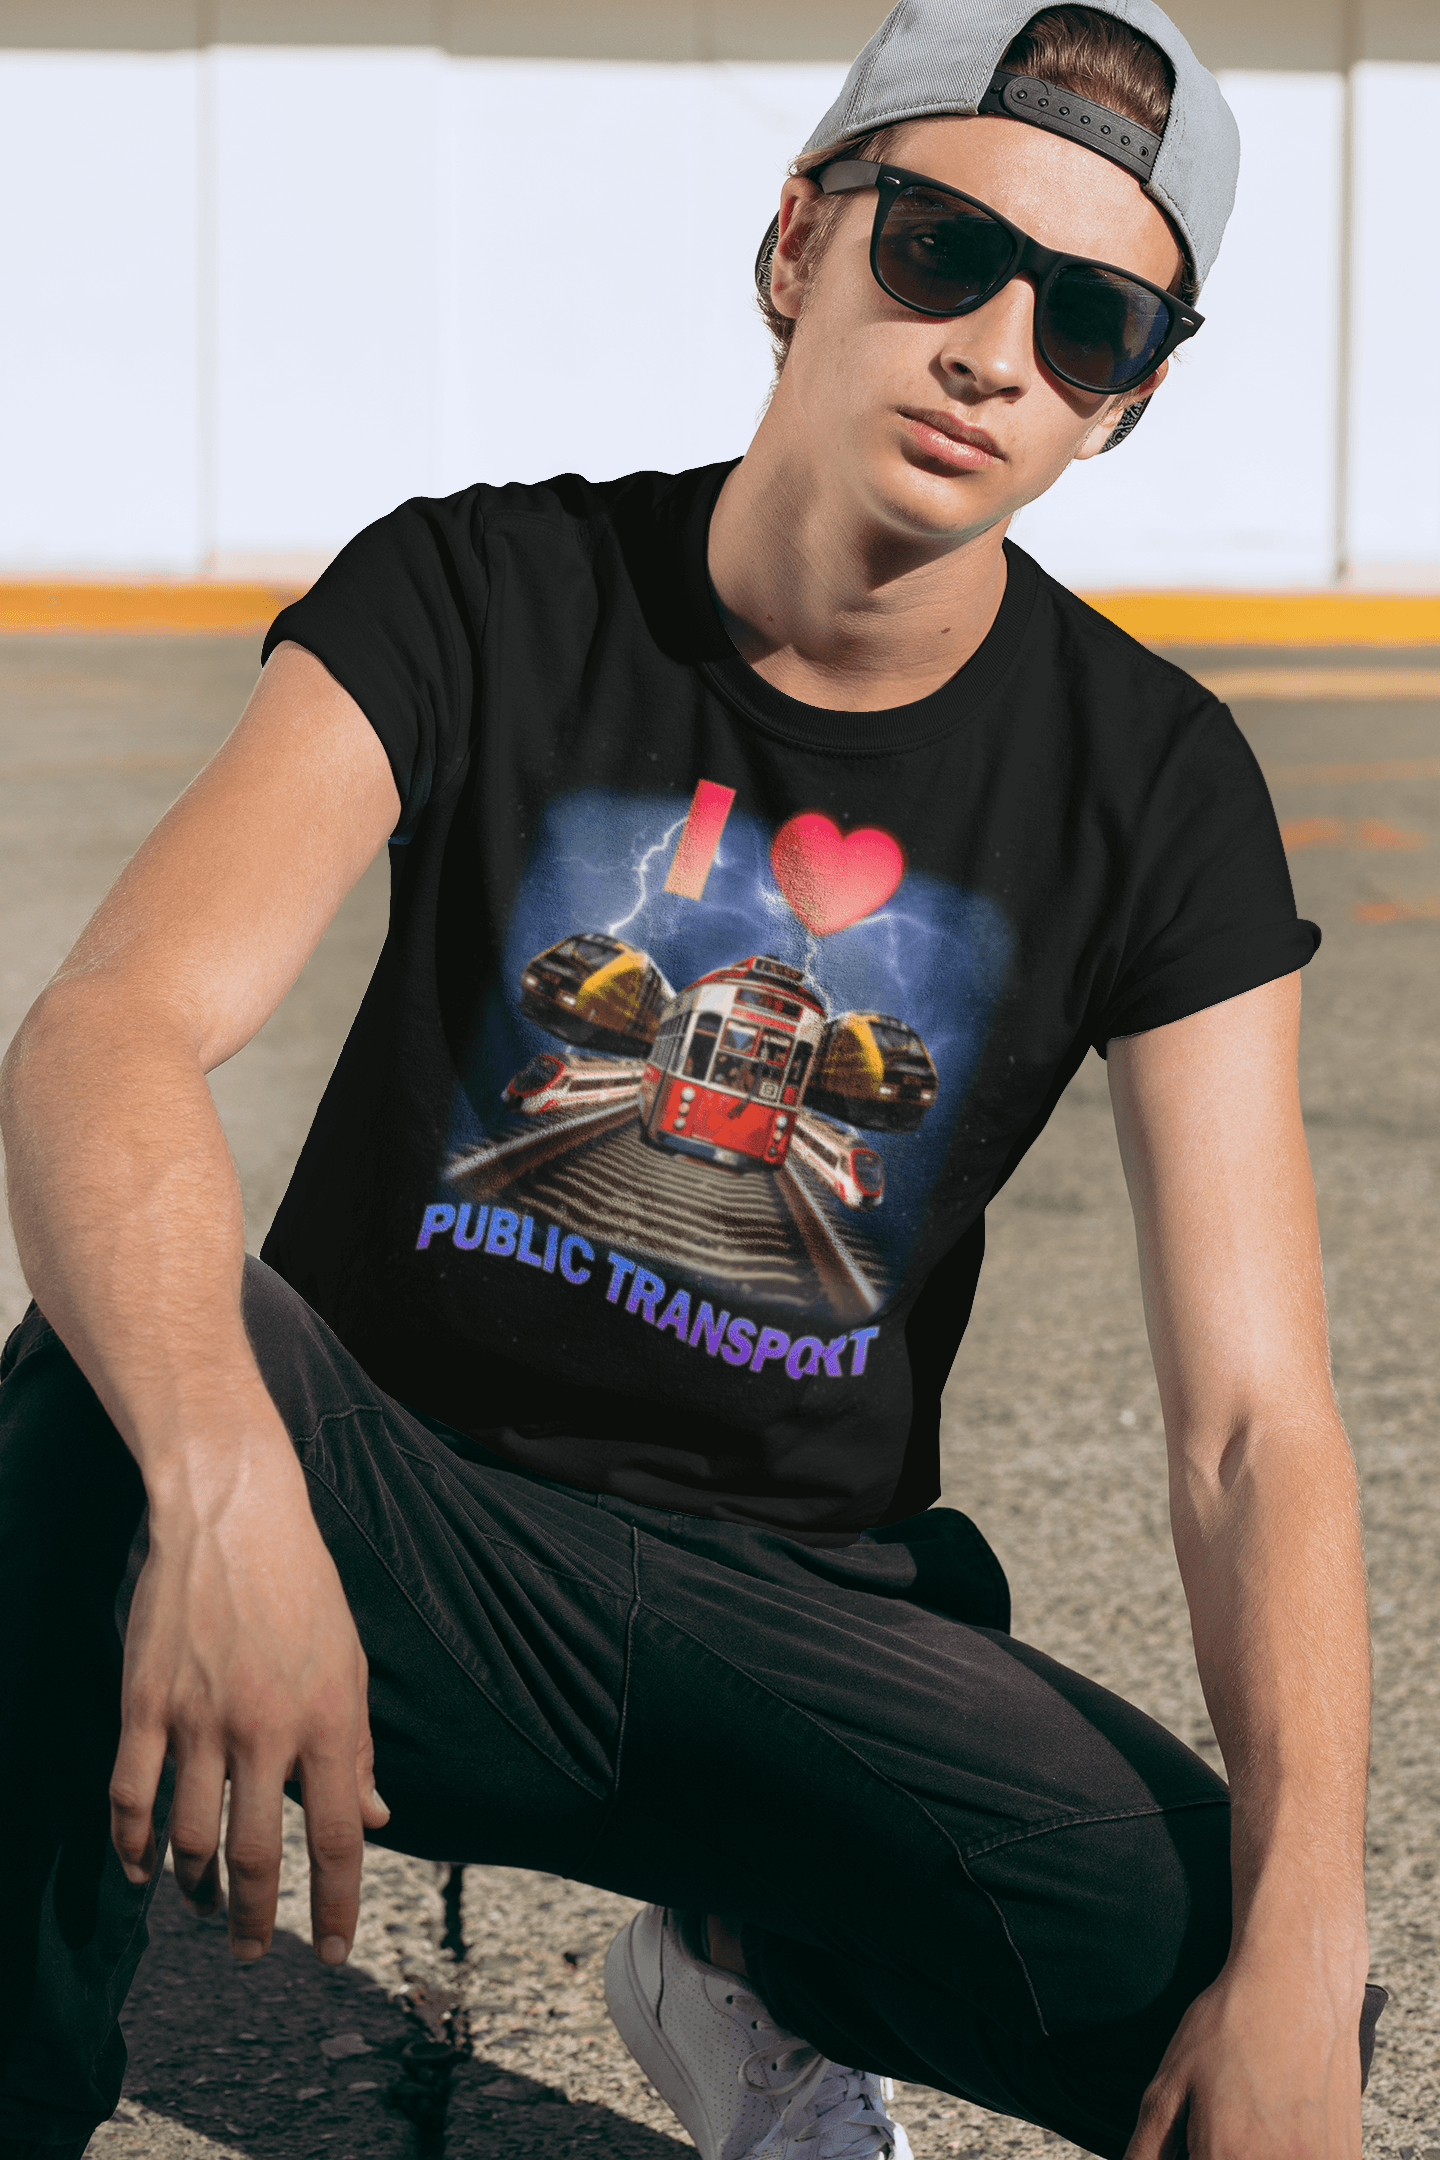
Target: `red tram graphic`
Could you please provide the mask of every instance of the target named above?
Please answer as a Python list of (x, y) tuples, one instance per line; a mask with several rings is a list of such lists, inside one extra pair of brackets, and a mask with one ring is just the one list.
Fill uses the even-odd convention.
[(666, 1006), (640, 1087), (642, 1137), (658, 1145), (738, 1170), (756, 1162), (777, 1169), (788, 1156), (796, 1115), (828, 1019), (824, 1000), (802, 971), (769, 956), (757, 956), (700, 978)]
[(903, 1134), (917, 1129), (938, 1092), (936, 1069), (918, 1032), (891, 1015), (848, 1011), (833, 1017), (815, 979), (773, 955), (755, 955), (707, 974), (675, 994), (650, 956), (607, 933), (583, 933), (563, 940), (532, 960), (522, 977), (521, 1012), (580, 1053), (537, 1053), (503, 1090), (505, 1103), (529, 1117), (637, 1102), (642, 1140), (660, 1149), (729, 1170), (780, 1169), (793, 1156), (850, 1210), (873, 1210), (884, 1196), (884, 1160), (855, 1127)]

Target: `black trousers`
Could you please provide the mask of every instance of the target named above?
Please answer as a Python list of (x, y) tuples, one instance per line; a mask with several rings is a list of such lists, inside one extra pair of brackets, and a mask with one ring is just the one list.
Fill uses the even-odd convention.
[[(830, 2055), (1029, 2119), (1105, 2156), (1123, 2152), (1144, 2089), (1185, 2007), (1223, 1964), (1230, 1928), (1227, 1791), (1208, 1767), (1134, 1707), (1008, 1636), (1004, 1575), (965, 1517), (938, 1509), (837, 1549), (623, 1503), (528, 1476), (387, 1398), (289, 1286), (253, 1260), (245, 1277), (246, 1322), (267, 1384), (294, 1441), (369, 1658), (378, 1786), (394, 1812), (381, 1841), (412, 1854), (539, 1868), (655, 1902), (743, 1915), (745, 1957), (774, 2016)], [(146, 1893), (128, 1885), (109, 1846), (107, 1784), (118, 1733), (121, 1640), (115, 1614), (144, 1501), (134, 1463), (55, 1334), (32, 1308), (0, 1365), (0, 1562), (4, 1850), (0, 2137), (74, 2141), (114, 2109), (126, 2060), (117, 2020), (145, 1941)]]

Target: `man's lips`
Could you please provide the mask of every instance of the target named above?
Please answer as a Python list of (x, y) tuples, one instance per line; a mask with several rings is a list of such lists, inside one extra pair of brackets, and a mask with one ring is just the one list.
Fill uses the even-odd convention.
[(1004, 455), (992, 436), (982, 429), (965, 424), (945, 410), (902, 409), (901, 415), (918, 447), (932, 458), (957, 470), (978, 470), (1004, 460)]

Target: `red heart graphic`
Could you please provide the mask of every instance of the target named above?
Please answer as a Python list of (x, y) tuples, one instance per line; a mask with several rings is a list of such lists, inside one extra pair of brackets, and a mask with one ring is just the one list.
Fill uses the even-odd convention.
[(771, 849), (772, 868), (783, 895), (796, 916), (816, 936), (826, 936), (856, 922), (883, 905), (897, 887), (904, 873), (904, 856), (896, 840), (878, 828), (862, 828), (844, 836), (830, 819), (819, 813), (804, 813), (791, 818), (776, 834)]

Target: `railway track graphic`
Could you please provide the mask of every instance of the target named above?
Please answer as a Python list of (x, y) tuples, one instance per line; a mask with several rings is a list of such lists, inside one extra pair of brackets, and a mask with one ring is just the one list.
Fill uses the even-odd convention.
[(641, 1140), (638, 1111), (628, 1103), (571, 1117), (558, 1116), (466, 1153), (450, 1164), (449, 1181), (465, 1198), (523, 1208), (591, 1239), (641, 1256), (664, 1272), (778, 1309), (807, 1311), (823, 1300), (840, 1321), (868, 1317), (882, 1302), (887, 1290), (878, 1256), (817, 1179), (794, 1158), (781, 1169), (733, 1172), (647, 1145)]

